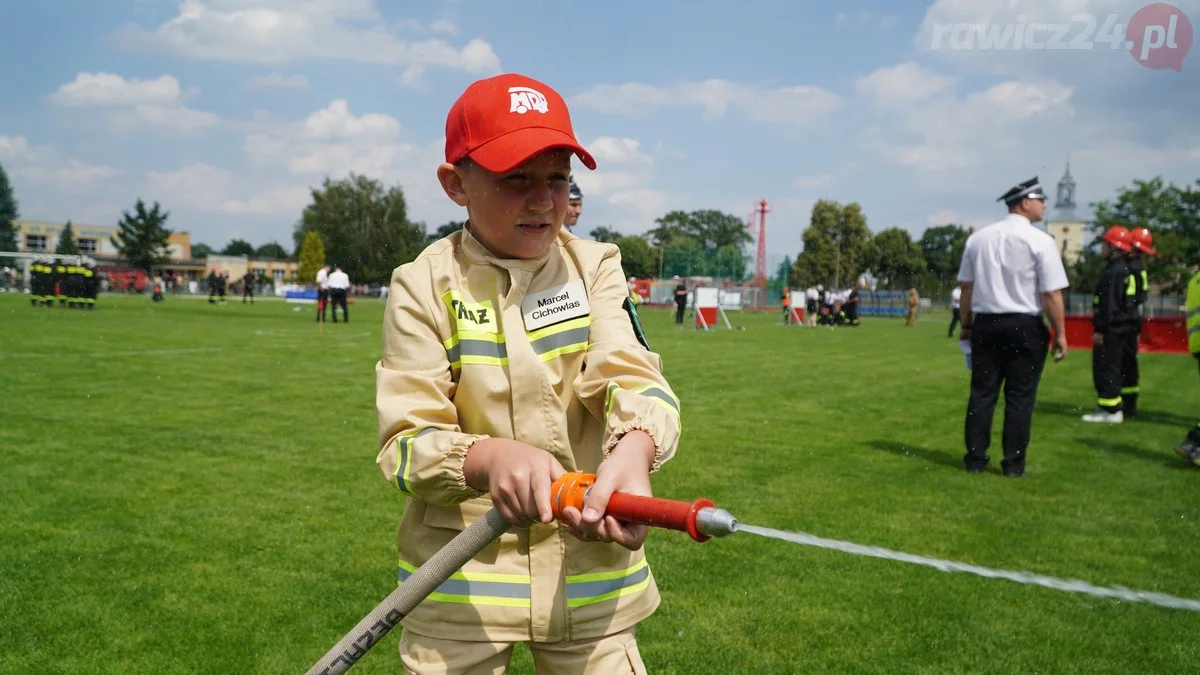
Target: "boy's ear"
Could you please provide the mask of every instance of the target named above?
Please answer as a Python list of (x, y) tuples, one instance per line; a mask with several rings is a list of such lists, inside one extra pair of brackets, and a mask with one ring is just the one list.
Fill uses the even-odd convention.
[(457, 167), (449, 163), (443, 163), (438, 167), (437, 172), (439, 182), (450, 199), (460, 206), (466, 207), (469, 201), (464, 182), (464, 176), (465, 168)]

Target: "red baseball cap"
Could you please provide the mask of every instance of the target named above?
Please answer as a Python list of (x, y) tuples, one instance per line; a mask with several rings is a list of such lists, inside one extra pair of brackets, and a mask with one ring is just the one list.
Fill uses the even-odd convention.
[(566, 103), (556, 91), (539, 81), (517, 74), (503, 74), (472, 83), (451, 107), (446, 124), (446, 162), (454, 164), (468, 157), (489, 171), (499, 173), (511, 170), (544, 151), (555, 148), (569, 148), (590, 169), (596, 169), (596, 161), (579, 143), (574, 134)]

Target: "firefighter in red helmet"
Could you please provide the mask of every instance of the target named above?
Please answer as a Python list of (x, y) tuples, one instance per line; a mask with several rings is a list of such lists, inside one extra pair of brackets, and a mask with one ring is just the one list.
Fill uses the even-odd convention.
[(1083, 420), (1089, 422), (1120, 423), (1124, 421), (1121, 387), (1123, 363), (1127, 340), (1136, 340), (1139, 320), (1135, 301), (1136, 285), (1130, 274), (1126, 257), (1132, 250), (1132, 235), (1125, 226), (1115, 225), (1108, 228), (1102, 238), (1102, 255), (1109, 261), (1097, 284), (1093, 300), (1093, 379), (1097, 394), (1098, 410), (1083, 416)]
[(1128, 255), (1128, 266), (1135, 290), (1135, 304), (1138, 318), (1137, 331), (1134, 337), (1125, 340), (1124, 345), (1121, 394), (1123, 401), (1123, 414), (1126, 419), (1137, 417), (1137, 404), (1140, 391), (1138, 354), (1141, 334), (1145, 315), (1145, 307), (1148, 296), (1148, 277), (1144, 262), (1144, 256), (1156, 254), (1151, 231), (1144, 227), (1138, 227), (1131, 230), (1131, 251)]

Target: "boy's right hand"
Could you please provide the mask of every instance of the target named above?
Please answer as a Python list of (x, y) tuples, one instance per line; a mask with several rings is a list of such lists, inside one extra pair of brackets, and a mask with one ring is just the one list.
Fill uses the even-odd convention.
[(508, 439), (490, 438), (474, 443), (468, 451), (464, 463), (464, 474), (468, 485), (478, 490), (486, 489), (503, 517), (515, 527), (527, 527), (537, 522), (548, 524), (553, 521), (550, 494), (552, 483), (567, 472), (551, 453), (531, 445)]

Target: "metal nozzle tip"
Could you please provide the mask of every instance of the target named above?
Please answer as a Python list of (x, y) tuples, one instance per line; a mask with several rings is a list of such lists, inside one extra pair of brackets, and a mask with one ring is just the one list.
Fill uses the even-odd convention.
[(739, 524), (738, 520), (724, 509), (710, 507), (702, 509), (697, 515), (696, 520), (697, 529), (703, 534), (715, 537), (726, 536), (737, 531)]

